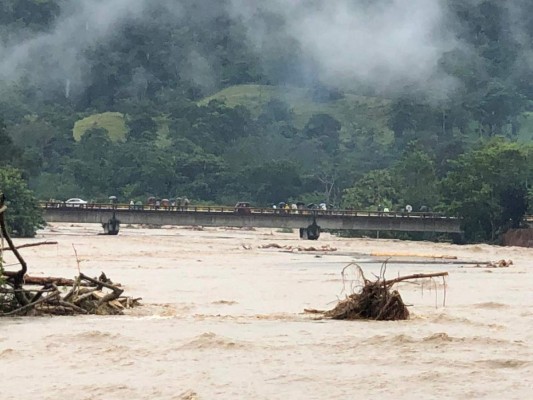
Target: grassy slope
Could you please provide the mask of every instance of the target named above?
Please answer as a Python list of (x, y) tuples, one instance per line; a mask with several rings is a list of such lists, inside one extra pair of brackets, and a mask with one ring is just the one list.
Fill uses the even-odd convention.
[(523, 142), (529, 142), (533, 141), (533, 112), (525, 112), (522, 117), (520, 129), (518, 133), (518, 141)]
[(127, 129), (125, 122), (124, 115), (117, 112), (106, 112), (104, 113), (91, 115), (76, 122), (73, 129), (74, 140), (79, 141), (81, 137), (88, 129), (95, 128), (105, 128), (109, 133), (110, 138), (114, 141), (124, 140), (126, 135)]
[[(118, 112), (106, 112), (99, 114), (93, 114), (76, 122), (73, 129), (73, 136), (76, 141), (80, 140), (82, 135), (89, 129), (94, 127), (107, 129), (110, 137), (112, 141), (125, 140), (127, 132), (126, 120), (126, 116)], [(166, 117), (161, 116), (156, 119), (156, 123), (158, 124), (159, 142), (157, 143), (162, 147), (169, 145), (168, 132), (168, 121)]]
[[(344, 137), (351, 135), (358, 129), (368, 130), (373, 129), (381, 143), (388, 143), (394, 138), (387, 124), (390, 102), (384, 99), (346, 94), (344, 98), (329, 102), (315, 102), (307, 89), (292, 87), (287, 87), (260, 85), (237, 85), (229, 87), (199, 101), (198, 105), (205, 105), (211, 100), (224, 100), (229, 107), (241, 105), (249, 109), (256, 118), (260, 114), (262, 107), (272, 99), (277, 98), (288, 103), (293, 110), (296, 126), (302, 129), (312, 115), (318, 113), (328, 113), (341, 122)], [(77, 121), (73, 130), (74, 140), (79, 141), (84, 132), (93, 127), (99, 127), (107, 129), (112, 140), (124, 140), (127, 130), (124, 114), (116, 112), (106, 112), (99, 114), (94, 114)], [(533, 140), (533, 112), (524, 112), (521, 126), (517, 139), (522, 142), (529, 142)], [(164, 147), (168, 141), (168, 122), (164, 115), (157, 119), (159, 129), (160, 145)]]
[(284, 87), (260, 85), (237, 85), (225, 89), (213, 95), (201, 100), (198, 104), (206, 104), (211, 100), (225, 100), (226, 104), (231, 107), (238, 105), (242, 105), (248, 108), (255, 116), (259, 115), (263, 106), (274, 97), (286, 102), (292, 107), (295, 117), (295, 124), (300, 128), (304, 127), (306, 123), (313, 114), (320, 113), (325, 113), (329, 114), (341, 122), (345, 134), (349, 134), (358, 128), (373, 129), (385, 141), (392, 140), (392, 133), (387, 126), (389, 107), (389, 100), (346, 94), (343, 99), (327, 102), (315, 102), (307, 89), (291, 87)]
[[(392, 140), (392, 133), (387, 126), (389, 100), (347, 94), (343, 99), (327, 102), (315, 102), (307, 89), (261, 85), (238, 85), (227, 88), (201, 100), (197, 104), (202, 105), (214, 99), (225, 101), (228, 106), (233, 107), (237, 105), (246, 106), (256, 118), (260, 113), (263, 106), (271, 99), (277, 98), (288, 103), (292, 109), (295, 117), (295, 125), (302, 129), (313, 114), (322, 113), (329, 114), (341, 122), (343, 136), (349, 136), (358, 129), (368, 130), (373, 129), (382, 142), (388, 142)], [(78, 141), (86, 130), (95, 127), (99, 127), (107, 129), (112, 140), (124, 140), (127, 131), (124, 115), (116, 112), (107, 112), (100, 114), (94, 114), (76, 122), (73, 131), (74, 138)], [(164, 145), (167, 141), (168, 128), (165, 117), (161, 116), (157, 121), (159, 126), (161, 145)]]

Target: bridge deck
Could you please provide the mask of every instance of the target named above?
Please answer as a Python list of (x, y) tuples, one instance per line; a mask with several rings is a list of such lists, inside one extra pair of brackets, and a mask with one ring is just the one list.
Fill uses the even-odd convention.
[(45, 222), (99, 223), (107, 222), (114, 214), (124, 224), (184, 225), (250, 227), (289, 228), (305, 228), (315, 221), (323, 229), (386, 231), (409, 231), (455, 233), (461, 233), (459, 219), (435, 213), (417, 213), (375, 212), (351, 210), (284, 210), (268, 208), (253, 208), (237, 210), (232, 207), (189, 207), (185, 209), (174, 207), (156, 207), (102, 204), (90, 204), (69, 206), (59, 203), (42, 203)]

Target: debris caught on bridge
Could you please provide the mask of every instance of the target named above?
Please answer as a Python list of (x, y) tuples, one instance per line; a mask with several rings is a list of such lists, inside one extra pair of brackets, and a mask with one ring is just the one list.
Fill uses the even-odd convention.
[[(344, 299), (339, 301), (333, 309), (325, 311), (326, 310), (304, 309), (306, 313), (320, 314), (324, 318), (343, 320), (358, 320), (362, 319), (369, 320), (405, 320), (409, 318), (409, 311), (404, 303), (400, 294), (397, 290), (392, 289), (394, 285), (401, 282), (440, 277), (445, 278), (449, 274), (446, 272), (408, 275), (389, 280), (385, 279), (386, 263), (382, 265), (379, 277), (374, 282), (366, 278), (361, 267), (355, 263), (350, 263), (342, 269), (343, 282), (345, 282), (345, 274), (348, 268), (354, 268), (360, 284), (357, 292), (352, 285), (352, 293)], [(444, 290), (446, 286), (444, 282)]]
[[(47, 315), (68, 315), (87, 314), (110, 315), (122, 314), (124, 309), (139, 305), (139, 298), (134, 298), (123, 296), (124, 290), (120, 284), (114, 283), (103, 273), (97, 278), (92, 278), (80, 272), (76, 279), (68, 279), (57, 277), (35, 277), (27, 276), (27, 264), (17, 249), (30, 246), (25, 245), (15, 246), (7, 231), (4, 214), (8, 207), (4, 205), (4, 197), (0, 193), (0, 239), (7, 242), (7, 247), (0, 246), (0, 316)], [(21, 267), (20, 271), (4, 271), (2, 253), (6, 250), (10, 250), (16, 257)], [(42, 242), (34, 245), (51, 244), (50, 242)]]

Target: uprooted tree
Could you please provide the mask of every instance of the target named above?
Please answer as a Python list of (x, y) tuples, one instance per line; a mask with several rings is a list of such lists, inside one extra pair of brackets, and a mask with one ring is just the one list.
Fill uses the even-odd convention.
[[(26, 275), (28, 269), (25, 261), (18, 250), (22, 246), (16, 247), (13, 242), (6, 227), (5, 214), (7, 209), (4, 196), (0, 192), (0, 316), (29, 315), (42, 315), (46, 314), (59, 315), (90, 314), (121, 314), (123, 310), (139, 304), (137, 299), (130, 298), (122, 295), (124, 291), (119, 284), (115, 284), (102, 273), (98, 278), (92, 278), (80, 272), (76, 279), (69, 279), (53, 277), (32, 277)], [(11, 250), (20, 265), (20, 271), (4, 271), (3, 266), (3, 253)], [(4, 240), (8, 246), (3, 248)]]
[(409, 318), (409, 311), (407, 307), (404, 303), (399, 292), (391, 288), (396, 284), (402, 282), (423, 279), (448, 276), (447, 272), (408, 275), (389, 280), (385, 279), (386, 263), (382, 265), (380, 276), (374, 281), (367, 279), (359, 265), (352, 263), (344, 267), (342, 272), (343, 280), (346, 269), (351, 266), (354, 266), (360, 278), (362, 285), (359, 291), (354, 291), (344, 299), (339, 301), (335, 307), (331, 310), (326, 311), (305, 309), (306, 312), (320, 314), (326, 318), (345, 320), (355, 320), (359, 319), (376, 320), (405, 320)]

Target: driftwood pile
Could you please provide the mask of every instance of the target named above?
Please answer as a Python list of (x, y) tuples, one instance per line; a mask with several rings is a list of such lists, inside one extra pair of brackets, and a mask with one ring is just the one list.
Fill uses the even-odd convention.
[[(7, 208), (4, 203), (4, 197), (0, 193), (0, 244), (6, 241), (9, 247), (0, 246), (0, 316), (39, 315), (65, 315), (88, 314), (109, 315), (121, 314), (124, 309), (139, 305), (139, 300), (123, 296), (123, 290), (119, 284), (114, 283), (102, 273), (99, 278), (92, 278), (81, 273), (74, 279), (70, 279), (51, 277), (35, 277), (27, 276), (27, 264), (17, 249), (29, 246), (27, 245), (15, 246), (8, 233), (5, 222), (4, 215)], [(3, 260), (2, 256), (4, 251), (12, 251), (21, 267), (20, 271), (4, 271), (2, 267)], [(43, 244), (50, 244), (50, 242), (44, 242)]]
[(306, 309), (305, 312), (319, 314), (326, 318), (341, 320), (357, 320), (361, 319), (372, 320), (405, 320), (409, 318), (409, 311), (407, 307), (404, 303), (399, 292), (391, 287), (400, 282), (439, 277), (446, 277), (448, 273), (444, 272), (425, 274), (416, 274), (399, 277), (394, 279), (386, 280), (384, 276), (386, 268), (386, 263), (383, 264), (380, 275), (375, 281), (368, 280), (364, 275), (363, 271), (359, 265), (351, 263), (342, 270), (343, 280), (346, 269), (351, 266), (354, 266), (359, 275), (362, 286), (360, 290), (349, 295), (344, 299), (339, 301), (333, 309), (328, 311), (323, 311), (311, 309)]
[(23, 289), (15, 289), (13, 279), (15, 274), (8, 272), (3, 272), (6, 279), (7, 285), (0, 290), (0, 316), (31, 315), (71, 315), (84, 314), (113, 315), (122, 314), (124, 309), (130, 308), (139, 305), (139, 299), (122, 296), (123, 290), (119, 284), (115, 284), (102, 273), (99, 278), (91, 278), (82, 273), (74, 279), (70, 279), (50, 277), (25, 277)]

